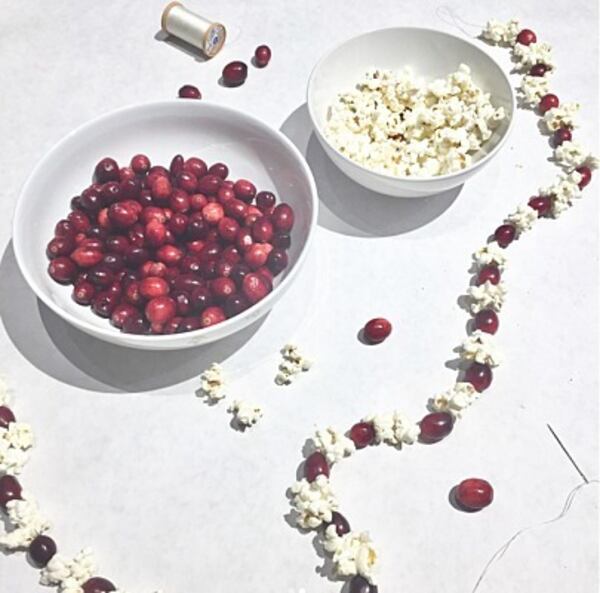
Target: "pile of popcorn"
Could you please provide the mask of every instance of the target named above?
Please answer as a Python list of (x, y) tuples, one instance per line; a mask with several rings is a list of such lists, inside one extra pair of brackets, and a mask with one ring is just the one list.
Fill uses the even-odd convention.
[(396, 71), (375, 69), (368, 72), (352, 91), (340, 94), (329, 110), (325, 134), (334, 147), (353, 161), (372, 170), (396, 176), (436, 176), (459, 171), (471, 165), (474, 156), (492, 136), (494, 130), (506, 116), (505, 109), (491, 105), (490, 96), (474, 83), (468, 65), (461, 64), (457, 71), (442, 79), (437, 79), (427, 83), (417, 78), (409, 67)]

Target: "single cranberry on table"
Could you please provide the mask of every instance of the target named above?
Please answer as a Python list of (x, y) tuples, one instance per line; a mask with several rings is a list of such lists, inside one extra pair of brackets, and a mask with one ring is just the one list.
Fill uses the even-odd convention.
[(515, 239), (516, 235), (516, 229), (513, 225), (509, 224), (503, 224), (497, 228), (494, 234), (494, 238), (500, 247), (505, 248)]
[(350, 532), (350, 527), (349, 523), (345, 517), (340, 513), (336, 511), (332, 511), (332, 518), (330, 522), (326, 524), (326, 528), (332, 525), (335, 525), (336, 534), (340, 537)]
[(102, 577), (93, 577), (88, 580), (82, 585), (83, 593), (110, 593), (117, 590), (112, 582)]
[(350, 581), (348, 593), (378, 593), (378, 587), (367, 580), (367, 579), (360, 575), (354, 575)]
[(223, 81), (226, 86), (235, 87), (244, 83), (247, 77), (248, 67), (243, 61), (232, 61), (223, 68), (222, 75)]
[(7, 503), (13, 500), (17, 500), (21, 499), (22, 491), (21, 485), (15, 477), (11, 475), (6, 474), (0, 477), (0, 509), (5, 511)]
[(420, 440), (423, 442), (432, 444), (440, 441), (450, 434), (452, 431), (454, 423), (454, 419), (452, 415), (446, 412), (435, 412), (425, 416), (420, 423)]
[(364, 340), (370, 344), (378, 344), (382, 342), (391, 334), (392, 326), (388, 320), (384, 318), (374, 318), (367, 322), (363, 329)]
[(578, 185), (580, 189), (582, 189), (587, 186), (590, 182), (592, 177), (592, 172), (590, 167), (586, 166), (582, 166), (575, 169), (580, 174), (582, 178)]
[(491, 334), (495, 334), (498, 330), (499, 322), (496, 312), (490, 309), (485, 309), (478, 312), (475, 316), (474, 321), (474, 325), (475, 329)]
[(262, 68), (268, 65), (271, 58), (271, 51), (268, 45), (260, 45), (255, 49), (254, 56), (254, 62), (256, 66)]
[(467, 369), (465, 373), (465, 381), (472, 384), (476, 391), (481, 392), (488, 388), (492, 381), (493, 375), (490, 367), (484, 364), (473, 362)]
[(7, 429), (9, 424), (15, 421), (16, 419), (11, 409), (6, 406), (0, 406), (0, 428)]
[(196, 99), (201, 99), (202, 95), (199, 89), (193, 85), (188, 84), (183, 86), (179, 89), (178, 94), (179, 98)]
[(478, 511), (490, 505), (493, 500), (494, 494), (492, 486), (485, 480), (477, 478), (469, 478), (461, 482), (455, 489), (455, 499), (459, 506), (468, 511)]
[(359, 422), (352, 426), (350, 430), (350, 437), (357, 449), (362, 449), (374, 443), (376, 436), (375, 430), (373, 424), (369, 422)]
[(545, 114), (548, 111), (553, 108), (557, 108), (560, 104), (559, 100), (557, 96), (551, 93), (550, 93), (543, 96), (540, 100), (538, 107), (541, 114)]
[(318, 476), (321, 475), (328, 477), (330, 473), (329, 465), (325, 457), (322, 453), (317, 451), (307, 457), (304, 463), (304, 475), (309, 482), (315, 481)]

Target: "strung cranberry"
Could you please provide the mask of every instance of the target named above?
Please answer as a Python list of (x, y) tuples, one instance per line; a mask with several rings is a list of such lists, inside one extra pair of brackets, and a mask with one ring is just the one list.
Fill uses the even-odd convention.
[(137, 334), (144, 334), (148, 333), (149, 329), (148, 323), (145, 321), (140, 313), (136, 314), (138, 315), (126, 318), (121, 329), (124, 333)]
[(87, 268), (92, 267), (102, 261), (103, 257), (102, 252), (98, 249), (85, 246), (80, 246), (71, 253), (70, 258), (81, 268)]
[(159, 202), (164, 202), (168, 201), (172, 191), (172, 186), (170, 181), (167, 177), (163, 176), (159, 176), (153, 181), (151, 188), (152, 197)]
[(160, 277), (155, 277), (151, 276), (142, 279), (139, 286), (140, 292), (143, 297), (149, 299), (156, 297), (164, 296), (168, 294), (170, 289), (167, 281)]
[(456, 489), (456, 502), (464, 509), (470, 511), (478, 511), (490, 505), (493, 500), (494, 493), (491, 485), (486, 480), (475, 478), (469, 478), (461, 482)]
[(549, 110), (553, 108), (557, 108), (559, 105), (559, 101), (558, 97), (554, 94), (549, 93), (543, 96), (540, 100), (538, 107), (541, 114), (545, 114)]
[(480, 285), (484, 284), (485, 282), (489, 282), (494, 285), (496, 285), (499, 283), (501, 274), (499, 269), (495, 264), (483, 266), (478, 274), (477, 279), (477, 284)]
[(256, 66), (261, 68), (266, 66), (269, 62), (271, 58), (271, 52), (270, 48), (266, 45), (260, 45), (255, 49), (254, 58), (254, 62)]
[(202, 210), (202, 215), (206, 222), (210, 225), (217, 225), (224, 215), (224, 210), (222, 205), (216, 202), (208, 203)]
[(104, 290), (95, 295), (92, 301), (92, 309), (98, 316), (107, 318), (111, 315), (119, 300), (119, 295), (109, 290)]
[(111, 253), (125, 255), (129, 247), (129, 242), (127, 238), (121, 235), (108, 236), (105, 243), (106, 250)]
[(184, 170), (189, 172), (193, 174), (197, 179), (206, 175), (207, 171), (207, 167), (206, 163), (202, 159), (195, 157), (189, 157), (184, 163)]
[(181, 249), (173, 245), (165, 245), (156, 250), (156, 256), (159, 261), (164, 263), (168, 266), (176, 266), (180, 262), (183, 257), (183, 253)]
[(99, 210), (103, 206), (104, 202), (102, 197), (100, 191), (92, 188), (88, 188), (82, 192), (80, 199), (80, 204), (82, 208), (88, 211), (93, 212)]
[(241, 313), (251, 305), (243, 294), (236, 293), (229, 296), (225, 301), (224, 306), (224, 310), (228, 318), (233, 317)]
[(498, 330), (499, 322), (497, 314), (492, 310), (488, 309), (484, 309), (476, 314), (474, 319), (474, 323), (475, 329), (491, 334), (495, 334)]
[(197, 330), (202, 328), (200, 317), (187, 317), (182, 319), (177, 330), (177, 333), (183, 333)]
[(221, 307), (217, 306), (211, 306), (203, 310), (200, 316), (201, 327), (205, 328), (206, 327), (212, 326), (222, 322), (226, 320), (226, 316), (224, 311)]
[(235, 87), (244, 83), (247, 77), (247, 66), (244, 62), (238, 61), (232, 61), (223, 68), (222, 74), (224, 85), (231, 87)]
[(110, 181), (115, 181), (119, 180), (119, 169), (118, 165), (114, 159), (108, 157), (103, 159), (96, 165), (95, 170), (95, 174), (96, 180), (100, 183), (104, 183)]
[(82, 586), (83, 593), (108, 593), (116, 591), (116, 587), (108, 580), (104, 578), (100, 577), (93, 577), (85, 582)]
[(494, 237), (496, 241), (500, 247), (505, 248), (515, 239), (516, 235), (516, 229), (513, 225), (509, 224), (505, 224), (498, 227), (494, 233)]
[(283, 232), (288, 232), (292, 229), (294, 221), (294, 214), (292, 209), (287, 203), (282, 203), (274, 208), (272, 215), (272, 221), (276, 231)]
[(126, 179), (120, 182), (120, 194), (121, 198), (130, 199), (137, 199), (140, 194), (142, 190), (140, 180), (134, 177), (133, 179)]
[(63, 257), (58, 257), (50, 261), (48, 268), (49, 275), (57, 282), (63, 284), (68, 284), (73, 281), (77, 274), (77, 267), (73, 261), (69, 257), (61, 256)]
[(350, 532), (350, 527), (349, 523), (345, 517), (340, 513), (336, 511), (332, 511), (332, 518), (330, 522), (326, 524), (326, 528), (332, 525), (335, 525), (336, 534), (340, 537)]
[(236, 197), (246, 203), (250, 203), (254, 198), (256, 194), (256, 187), (249, 181), (245, 179), (241, 179), (236, 181), (233, 188), (235, 193)]
[(189, 273), (187, 274), (182, 274), (175, 278), (172, 283), (173, 290), (185, 291), (190, 293), (196, 288), (200, 287), (204, 287), (206, 283), (200, 276), (196, 274)]
[(377, 344), (383, 342), (390, 334), (392, 330), (392, 325), (386, 318), (374, 318), (365, 324), (363, 331), (364, 337), (367, 342), (371, 344)]
[(570, 129), (565, 127), (560, 127), (554, 132), (553, 136), (553, 140), (554, 146), (559, 146), (563, 144), (563, 142), (570, 141), (572, 140), (572, 133)]
[(75, 249), (75, 240), (74, 236), (66, 236), (62, 237), (56, 237), (49, 242), (47, 246), (46, 252), (49, 259), (52, 259), (56, 257), (69, 255)]
[(53, 539), (45, 535), (38, 535), (30, 544), (28, 550), (29, 557), (38, 568), (42, 568), (47, 566), (48, 562), (54, 557), (57, 551), (57, 546)]
[(581, 180), (578, 185), (579, 188), (582, 189), (587, 186), (590, 182), (592, 177), (592, 172), (589, 166), (582, 166), (575, 169), (581, 176)]
[(548, 196), (536, 196), (529, 199), (528, 205), (532, 208), (537, 211), (539, 217), (547, 216), (550, 212), (551, 208), (551, 198)]
[(537, 38), (535, 34), (532, 30), (526, 29), (522, 29), (518, 34), (516, 38), (517, 43), (528, 46), (529, 45), (536, 42)]
[(316, 451), (306, 458), (304, 465), (304, 475), (309, 482), (314, 482), (319, 475), (323, 475), (329, 478), (329, 467), (325, 457), (320, 451)]
[(260, 191), (256, 196), (256, 202), (257, 206), (260, 210), (264, 212), (269, 211), (275, 206), (276, 201), (276, 197), (272, 192), (266, 191)]
[(222, 181), (220, 177), (212, 174), (207, 174), (198, 180), (198, 191), (203, 194), (214, 195), (217, 193)]
[(350, 428), (350, 437), (357, 449), (362, 449), (374, 443), (376, 434), (372, 423), (368, 422), (359, 422)]
[(454, 420), (452, 415), (446, 412), (436, 412), (427, 415), (420, 421), (420, 438), (422, 442), (429, 443), (436, 443), (448, 436), (453, 428)]
[(105, 205), (109, 205), (120, 200), (122, 197), (121, 184), (115, 181), (111, 181), (103, 185), (100, 194), (101, 192), (102, 203)]
[(175, 301), (170, 296), (157, 296), (148, 302), (145, 308), (145, 315), (152, 325), (162, 325), (175, 316), (177, 309)]
[(349, 587), (348, 593), (378, 593), (378, 588), (376, 585), (372, 584), (365, 578), (360, 575), (356, 575), (351, 579)]
[(6, 511), (6, 506), (9, 501), (14, 500), (21, 500), (22, 489), (20, 484), (16, 478), (10, 475), (4, 475), (0, 477), (0, 508)]
[(230, 245), (225, 247), (221, 253), (222, 259), (233, 265), (238, 264), (241, 260), (241, 256), (238, 249), (234, 245)]
[(208, 174), (216, 176), (224, 180), (228, 177), (229, 173), (228, 166), (223, 163), (218, 162), (213, 164), (208, 170)]
[(234, 281), (229, 278), (225, 277), (219, 277), (211, 281), (210, 285), (210, 289), (212, 294), (216, 301), (220, 302), (225, 300), (236, 292), (236, 286)]
[(491, 384), (493, 375), (490, 367), (486, 365), (474, 362), (467, 369), (465, 373), (465, 381), (472, 384), (476, 391), (481, 392), (488, 388)]
[(242, 263), (237, 263), (239, 264), (235, 264), (231, 271), (230, 277), (236, 284), (240, 288), (242, 287), (244, 278), (247, 274), (251, 272), (251, 269), (246, 264)]
[(533, 65), (530, 70), (529, 73), (530, 76), (539, 77), (543, 77), (545, 74), (549, 69), (547, 65), (542, 63), (538, 63)]
[(198, 286), (193, 289), (191, 293), (191, 305), (194, 311), (198, 312), (202, 311), (213, 304), (213, 299), (211, 290), (206, 286)]
[(9, 424), (15, 421), (15, 417), (12, 411), (8, 407), (4, 406), (0, 406), (0, 428), (7, 429)]
[(284, 250), (280, 249), (273, 249), (269, 254), (267, 260), (267, 265), (269, 269), (276, 276), (280, 273), (287, 267), (288, 263), (288, 258), (287, 254)]
[(71, 224), (73, 228), (76, 233), (83, 232), (87, 232), (91, 225), (89, 217), (83, 211), (79, 210), (74, 210), (67, 215), (67, 219)]
[(114, 275), (112, 271), (106, 266), (102, 262), (89, 270), (88, 275), (88, 280), (97, 287), (104, 288), (108, 287), (112, 283), (114, 279)]
[(135, 268), (139, 267), (141, 265), (149, 259), (149, 253), (146, 248), (135, 246), (130, 246), (125, 255), (125, 260), (128, 266)]
[(90, 305), (96, 293), (96, 289), (94, 285), (90, 282), (86, 280), (82, 280), (77, 282), (74, 287), (72, 295), (73, 299), (79, 304), (85, 306)]
[(175, 316), (166, 323), (163, 327), (163, 334), (168, 335), (175, 334), (178, 330), (183, 317)]
[(111, 321), (114, 326), (118, 328), (122, 328), (126, 320), (130, 317), (139, 315), (138, 309), (133, 305), (129, 303), (122, 303), (117, 305), (114, 309), (111, 314)]

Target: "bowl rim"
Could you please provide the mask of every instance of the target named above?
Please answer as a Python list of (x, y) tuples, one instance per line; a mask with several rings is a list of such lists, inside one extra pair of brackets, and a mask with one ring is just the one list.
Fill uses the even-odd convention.
[[(197, 101), (179, 99), (139, 102), (105, 112), (79, 125), (62, 137), (37, 161), (20, 190), (13, 213), (12, 228), (12, 242), (16, 260), (20, 270), (27, 283), (39, 299), (61, 318), (83, 331), (96, 337), (103, 336), (108, 341), (127, 347), (146, 346), (150, 344), (172, 346), (180, 342), (183, 348), (198, 335), (206, 336), (207, 340), (192, 344), (199, 346), (206, 345), (219, 338), (209, 339), (215, 334), (219, 334), (233, 325), (255, 316), (258, 306), (263, 310), (255, 319), (260, 318), (271, 309), (279, 295), (283, 295), (303, 265), (314, 237), (317, 224), (319, 205), (318, 193), (312, 172), (299, 149), (280, 130), (270, 126), (262, 119), (232, 107), (205, 100)], [(296, 158), (297, 163), (308, 181), (310, 204), (312, 208), (312, 214), (308, 222), (308, 229), (306, 239), (301, 247), (297, 258), (289, 272), (273, 289), (266, 297), (239, 314), (215, 325), (188, 332), (162, 335), (132, 334), (124, 334), (111, 325), (108, 318), (106, 327), (100, 327), (76, 316), (62, 308), (50, 298), (29, 272), (21, 246), (22, 241), (19, 228), (26, 195), (33, 181), (55, 153), (74, 138), (107, 120), (140, 110), (161, 109), (178, 105), (180, 109), (195, 110), (220, 110), (234, 117), (240, 117), (278, 139)], [(239, 330), (224, 333), (223, 337), (241, 330), (253, 321), (241, 324)]]
[[(338, 43), (325, 52), (313, 67), (308, 80), (306, 94), (306, 102), (313, 128), (323, 143), (340, 158), (347, 163), (382, 180), (393, 181), (428, 182), (440, 180), (451, 180), (469, 173), (485, 163), (496, 155), (507, 139), (513, 127), (516, 108), (516, 96), (509, 77), (499, 63), (486, 51), (481, 47), (469, 40), (445, 31), (429, 27), (405, 26), (397, 26), (371, 30), (349, 38)], [(470, 46), (490, 59), (497, 67), (505, 81), (510, 92), (511, 106), (508, 123), (505, 131), (500, 137), (495, 147), (483, 157), (457, 172), (434, 176), (400, 176), (379, 172), (364, 166), (351, 159), (334, 147), (317, 123), (312, 100), (314, 93), (314, 81), (318, 70), (327, 59), (340, 48), (360, 38), (389, 31), (407, 31), (405, 30), (420, 31), (437, 34), (458, 40)]]

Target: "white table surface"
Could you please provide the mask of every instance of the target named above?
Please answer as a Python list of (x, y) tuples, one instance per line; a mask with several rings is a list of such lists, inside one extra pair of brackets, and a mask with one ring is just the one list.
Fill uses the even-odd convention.
[[(420, 418), (427, 398), (452, 383), (455, 373), (445, 365), (464, 334), (466, 316), (456, 303), (469, 281), (470, 255), (510, 210), (553, 178), (548, 146), (531, 112), (518, 111), (514, 132), (499, 157), (452, 200), (397, 201), (366, 195), (334, 169), (312, 137), (304, 102), (306, 79), (315, 61), (330, 46), (359, 32), (395, 24), (434, 27), (461, 34), (436, 14), (439, 2), (424, 1), (218, 2), (211, 12), (232, 30), (232, 40), (215, 60), (204, 63), (156, 38), (163, 1), (96, 2), (4, 0), (1, 15), (0, 172), (0, 367), (17, 393), (15, 412), (34, 427), (39, 445), (21, 480), (52, 518), (59, 547), (68, 556), (89, 545), (97, 554), (102, 574), (133, 593), (154, 591), (337, 592), (342, 586), (320, 575), (311, 536), (301, 535), (286, 523), (286, 489), (294, 479), (303, 444), (316, 424), (346, 427), (366, 413), (398, 408)], [(316, 244), (307, 266), (282, 303), (261, 323), (240, 335), (204, 349), (164, 354), (123, 350), (80, 335), (38, 303), (18, 272), (10, 241), (12, 212), (20, 188), (35, 162), (66, 132), (101, 113), (135, 102), (172, 98), (183, 83), (197, 84), (207, 98), (248, 111), (287, 133), (305, 153), (315, 175), (322, 203)], [(384, 447), (361, 454), (337, 468), (334, 480), (345, 513), (355, 529), (369, 529), (381, 553), (380, 591), (470, 592), (490, 556), (519, 529), (555, 517), (580, 478), (548, 433), (546, 423), (551, 423), (589, 478), (598, 477), (598, 183), (595, 179), (582, 201), (559, 221), (547, 221), (509, 250), (508, 296), (499, 337), (506, 359), (489, 390), (446, 443), (399, 452)], [(598, 485), (583, 488), (564, 520), (526, 533), (494, 567), (477, 591), (593, 592), (598, 589)], [(499, 13), (490, 2), (452, 2), (452, 8), (471, 23), (516, 16), (554, 46), (558, 69), (553, 84), (562, 98), (583, 102), (581, 139), (597, 149), (598, 95), (598, 17), (596, 3), (583, 0), (505, 1)], [(243, 434), (232, 431), (224, 405), (210, 408), (194, 397), (200, 370), (217, 359), (231, 376), (230, 393), (262, 402), (267, 414), (256, 428)], [(491, 480), (497, 499), (484, 513), (459, 513), (446, 501), (450, 487), (472, 474)], [(287, 390), (273, 385), (279, 347), (291, 338), (317, 361), (314, 369)], [(252, 68), (246, 85), (230, 90), (216, 85), (222, 66), (232, 59), (248, 59), (256, 45), (266, 42), (273, 48), (273, 61), (265, 71)], [(39, 592), (38, 573), (18, 554), (0, 557), (0, 592)], [(368, 349), (355, 336), (364, 321), (378, 314), (392, 319), (396, 330), (386, 344)], [(508, 51), (489, 49), (508, 69)]]

